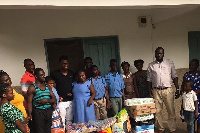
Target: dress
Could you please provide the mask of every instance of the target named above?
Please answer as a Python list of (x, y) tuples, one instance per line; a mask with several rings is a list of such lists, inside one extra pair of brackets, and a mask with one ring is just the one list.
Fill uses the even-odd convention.
[(148, 87), (147, 78), (147, 72), (144, 73), (146, 74), (142, 76), (138, 76), (135, 74), (137, 86), (138, 91), (140, 99), (141, 98), (145, 98), (150, 96)]
[(9, 103), (6, 103), (0, 107), (0, 116), (1, 116), (4, 123), (6, 127), (5, 133), (21, 133), (23, 132), (18, 129), (17, 128), (14, 123), (15, 121), (20, 120), (24, 123), (23, 114), (22, 112), (13, 105)]
[(73, 90), (72, 90), (74, 98), (73, 101), (73, 109), (74, 121), (75, 123), (82, 122), (88, 122), (89, 120), (93, 120), (94, 122), (95, 118), (94, 103), (91, 103), (93, 104), (89, 106), (87, 105), (88, 101), (90, 98), (91, 97), (90, 92), (91, 81), (87, 81), (83, 84), (77, 84), (77, 82), (74, 82), (73, 85)]
[[(10, 103), (14, 105), (16, 107), (21, 111), (22, 111), (23, 114), (26, 119), (27, 115), (27, 114), (25, 109), (23, 105), (24, 98), (21, 94), (17, 93), (13, 88), (13, 92), (15, 95), (14, 100), (10, 101)], [(3, 122), (2, 121), (1, 116), (0, 118), (0, 133), (4, 133), (5, 129), (5, 126)]]
[(122, 75), (123, 77), (124, 82), (125, 86), (124, 92), (125, 96), (125, 101), (127, 99), (136, 98), (137, 97), (136, 93), (134, 89), (134, 83), (133, 85), (134, 80), (133, 82), (133, 76), (131, 72), (130, 72), (128, 76), (124, 75)]
[[(199, 89), (200, 89), (200, 74), (198, 73), (193, 74), (188, 72), (185, 74), (185, 80), (187, 81), (188, 80), (192, 80), (194, 83), (194, 85), (192, 89), (194, 90), (192, 91), (195, 91)], [(199, 114), (197, 120), (198, 123), (200, 123), (200, 94), (197, 95), (198, 103), (198, 110)]]

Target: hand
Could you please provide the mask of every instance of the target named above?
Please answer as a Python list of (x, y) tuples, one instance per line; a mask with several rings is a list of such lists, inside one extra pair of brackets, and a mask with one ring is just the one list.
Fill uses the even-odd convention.
[(195, 118), (198, 118), (198, 112), (195, 112)]
[(36, 102), (36, 103), (40, 105), (43, 105), (49, 102), (48, 101), (47, 99), (43, 99)]
[(59, 97), (59, 101), (62, 102), (63, 100), (63, 98), (61, 97)]
[(32, 115), (30, 115), (26, 118), (31, 121), (32, 121)]
[(196, 95), (198, 95), (200, 92), (200, 90), (195, 90)]
[(26, 118), (24, 118), (24, 123), (27, 124), (28, 123), (30, 118), (28, 117)]
[(108, 100), (106, 107), (107, 105), (107, 109), (110, 109), (112, 106), (111, 102), (109, 101)]
[(72, 93), (68, 93), (67, 96), (72, 96)]
[(93, 101), (92, 99), (89, 99), (87, 104), (88, 106), (92, 105)]
[(180, 94), (179, 90), (176, 90), (175, 95), (175, 99), (178, 99), (180, 95)]

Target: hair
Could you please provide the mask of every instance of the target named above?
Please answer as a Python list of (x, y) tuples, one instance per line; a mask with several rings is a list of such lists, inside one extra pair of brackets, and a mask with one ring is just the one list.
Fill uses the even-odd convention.
[[(0, 80), (2, 76), (8, 75), (5, 71), (1, 70), (0, 71)], [(0, 82), (1, 84), (1, 79)]]
[(4, 93), (5, 95), (7, 91), (9, 86), (7, 83), (4, 83), (0, 85), (0, 98), (4, 97), (3, 96)]
[(68, 57), (65, 55), (63, 55), (59, 57), (59, 62), (61, 62), (63, 60), (68, 60)]
[(121, 67), (123, 67), (126, 63), (130, 68), (130, 64), (127, 62), (125, 61), (121, 63)]
[(111, 59), (110, 62), (110, 64), (115, 63), (117, 63), (117, 60), (115, 59)]
[(93, 61), (92, 60), (92, 58), (90, 57), (85, 57), (84, 61), (89, 60)]
[(185, 84), (190, 83), (190, 87), (193, 88), (194, 84), (195, 83), (191, 80), (187, 80), (186, 82), (185, 80)]
[(134, 62), (134, 66), (136, 67), (138, 63), (140, 63), (144, 64), (144, 61), (141, 59), (136, 60)]
[(194, 62), (198, 65), (196, 66), (199, 67), (199, 60), (197, 59), (193, 59), (189, 62)]
[(41, 71), (45, 71), (41, 68), (36, 68), (34, 71), (34, 76), (39, 75), (37, 74)]
[(32, 61), (33, 62), (31, 59), (27, 58), (28, 59), (24, 59), (24, 67), (26, 65), (28, 61)]
[(81, 70), (76, 71), (76, 76), (77, 76), (82, 72), (83, 72), (85, 71), (81, 69)]
[(98, 67), (96, 65), (92, 65), (91, 68), (91, 70), (96, 67), (97, 69)]
[(54, 81), (52, 77), (48, 76), (45, 77), (45, 82), (48, 83), (50, 81)]
[(158, 50), (163, 50), (163, 54), (164, 52), (164, 48), (160, 47), (157, 47), (155, 51), (156, 54)]

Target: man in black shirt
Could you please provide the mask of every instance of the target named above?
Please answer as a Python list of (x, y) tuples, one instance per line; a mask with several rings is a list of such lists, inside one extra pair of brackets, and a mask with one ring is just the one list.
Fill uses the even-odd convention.
[(51, 76), (54, 80), (56, 84), (56, 89), (60, 98), (60, 102), (59, 102), (58, 106), (60, 110), (61, 114), (60, 114), (65, 128), (66, 123), (67, 124), (68, 124), (72, 123), (73, 118), (72, 111), (72, 99), (73, 101), (72, 92), (72, 86), (73, 78), (74, 74), (73, 71), (69, 70), (68, 56), (61, 56), (59, 59), (60, 68), (52, 73), (51, 72)]

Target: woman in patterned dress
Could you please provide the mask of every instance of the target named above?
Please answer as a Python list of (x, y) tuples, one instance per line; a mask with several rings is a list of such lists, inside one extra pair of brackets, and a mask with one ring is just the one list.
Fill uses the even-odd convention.
[(10, 101), (14, 99), (14, 95), (13, 90), (9, 84), (8, 84), (5, 83), (0, 85), (0, 96), (1, 100), (0, 107), (0, 115), (6, 127), (5, 133), (27, 133), (27, 131), (24, 120), (23, 113), (17, 108), (13, 105), (9, 103)]
[[(193, 91), (195, 91), (196, 92), (198, 101), (198, 109), (199, 113), (200, 114), (200, 71), (198, 71), (199, 65), (199, 60), (197, 59), (192, 59), (189, 64), (189, 72), (186, 72), (183, 78), (183, 82), (181, 88), (181, 93), (183, 92), (183, 88), (185, 83), (185, 81), (192, 80), (194, 84), (193, 89), (192, 87)], [(200, 133), (200, 116), (198, 114), (197, 123), (197, 133)]]
[(150, 90), (148, 89), (147, 76), (147, 71), (142, 69), (143, 67), (144, 61), (140, 59), (139, 60), (135, 60), (134, 63), (134, 65), (138, 71), (136, 73), (135, 71), (134, 78), (134, 85), (135, 87), (138, 91), (138, 96), (139, 98), (143, 98), (150, 97)]

